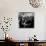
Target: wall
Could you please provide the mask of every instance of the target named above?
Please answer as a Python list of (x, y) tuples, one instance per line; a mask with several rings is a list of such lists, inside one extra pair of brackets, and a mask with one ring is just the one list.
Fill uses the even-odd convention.
[(44, 39), (46, 39), (46, 15), (45, 17), (45, 21), (44, 19), (45, 22), (44, 27), (45, 25), (44, 32)]
[[(6, 17), (13, 17), (13, 22), (12, 22), (12, 25), (10, 31), (7, 32), (10, 33), (13, 37), (15, 37), (17, 40), (26, 40), (29, 39), (29, 37), (32, 37), (35, 34), (37, 35), (37, 37), (39, 40), (44, 40), (45, 39), (45, 35), (46, 33), (45, 33), (45, 28), (44, 27), (45, 27), (45, 15), (46, 15), (45, 11), (46, 12), (46, 9), (45, 6), (43, 5), (43, 7), (39, 7), (39, 8), (34, 8), (30, 6), (29, 1), (28, 0), (17, 0), (15, 1), (15, 0), (0, 0), (0, 19), (1, 19), (1, 17), (6, 16)], [(35, 19), (34, 20), (35, 20), (35, 27), (33, 29), (20, 29), (20, 28), (18, 28), (18, 14), (19, 12), (35, 12), (35, 15), (34, 15), (35, 16)], [(2, 35), (2, 33), (4, 34), (2, 31), (0, 31), (0, 35)], [(4, 37), (0, 36), (0, 39), (4, 39)], [(44, 34), (45, 33), (45, 34)]]

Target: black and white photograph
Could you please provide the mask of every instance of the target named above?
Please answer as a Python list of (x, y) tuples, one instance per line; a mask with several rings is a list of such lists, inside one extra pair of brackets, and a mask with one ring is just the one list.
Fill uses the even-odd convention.
[(34, 28), (34, 12), (19, 12), (18, 18), (19, 22), (19, 28)]

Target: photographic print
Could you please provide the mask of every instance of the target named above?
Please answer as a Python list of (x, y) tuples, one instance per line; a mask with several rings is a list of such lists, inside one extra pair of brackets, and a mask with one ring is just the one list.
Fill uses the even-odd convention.
[(34, 28), (34, 12), (19, 12), (19, 18), (18, 16), (19, 24), (19, 28)]

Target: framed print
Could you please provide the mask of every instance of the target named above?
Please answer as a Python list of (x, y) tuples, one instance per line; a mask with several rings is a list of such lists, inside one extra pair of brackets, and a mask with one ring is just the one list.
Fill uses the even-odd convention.
[(19, 24), (19, 28), (34, 28), (34, 12), (19, 12), (19, 18), (18, 16)]

